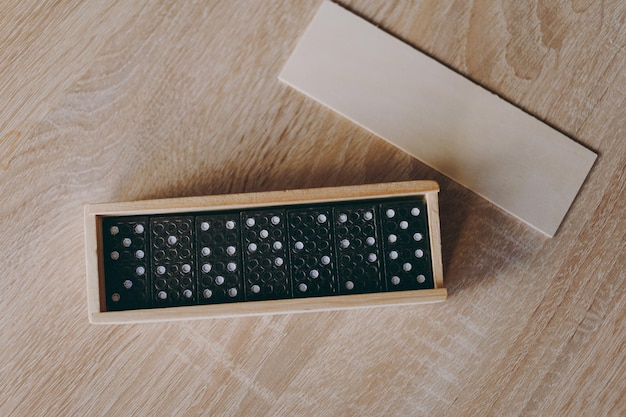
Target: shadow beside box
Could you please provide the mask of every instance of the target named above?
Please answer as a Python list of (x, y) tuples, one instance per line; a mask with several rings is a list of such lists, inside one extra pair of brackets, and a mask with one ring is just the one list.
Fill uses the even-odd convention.
[(439, 185), (432, 181), (409, 181), (392, 183), (154, 200), (118, 203), (86, 204), (84, 211), (86, 250), (88, 310), (90, 323), (111, 324), (292, 313), (439, 302), (445, 300), (447, 295), (443, 282), (438, 202)]

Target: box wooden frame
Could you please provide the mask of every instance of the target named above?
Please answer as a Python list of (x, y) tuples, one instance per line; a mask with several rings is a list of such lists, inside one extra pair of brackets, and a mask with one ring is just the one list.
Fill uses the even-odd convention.
[[(347, 309), (372, 306), (405, 305), (445, 301), (447, 294), (443, 280), (438, 202), (439, 185), (433, 181), (409, 181), (403, 182), (252, 193), (138, 201), (133, 202), (86, 204), (84, 210), (87, 280), (88, 316), (92, 324), (112, 324), (197, 319), (215, 317), (227, 317), (293, 313)], [(434, 289), (415, 290), (348, 295), (245, 302), (119, 311), (106, 311), (104, 284), (104, 267), (102, 241), (102, 218), (107, 216), (148, 215), (249, 209), (257, 207), (282, 206), (398, 197), (402, 196), (424, 196), (426, 201), (434, 284)]]

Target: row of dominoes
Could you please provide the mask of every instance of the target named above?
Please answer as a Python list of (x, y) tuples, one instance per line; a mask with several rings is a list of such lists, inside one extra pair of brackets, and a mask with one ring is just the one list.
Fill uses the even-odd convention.
[(428, 223), (423, 197), (390, 200), (364, 201), (333, 205), (259, 208), (255, 210), (176, 214), (160, 216), (103, 217), (103, 240), (106, 306), (109, 311), (173, 306), (351, 294), (429, 288), (434, 287), (428, 235)]

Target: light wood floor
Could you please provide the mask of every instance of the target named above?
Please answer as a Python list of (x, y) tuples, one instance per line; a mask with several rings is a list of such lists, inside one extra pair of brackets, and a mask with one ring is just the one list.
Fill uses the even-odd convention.
[[(626, 3), (620, 0), (521, 1), (349, 1), (347, 7), (599, 153), (599, 158), (556, 236), (550, 240), (462, 187), (277, 81), (278, 73), (319, 5), (319, 1), (69, 2), (9, 1), (0, 7), (0, 416), (187, 415), (531, 416), (626, 415), (626, 20)], [(371, 183), (432, 178), (439, 181), (445, 281), (451, 297), (443, 304), (296, 315), (97, 327), (87, 321), (82, 203)]]

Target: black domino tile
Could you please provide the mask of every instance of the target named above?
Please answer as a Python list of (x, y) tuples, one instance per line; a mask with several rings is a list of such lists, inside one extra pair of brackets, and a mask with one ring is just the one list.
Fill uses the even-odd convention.
[[(418, 256), (414, 255), (416, 251), (421, 251), (421, 249), (415, 249), (407, 247), (398, 247), (390, 250), (386, 252), (385, 266), (387, 283), (389, 291), (407, 290), (433, 288), (433, 282), (430, 265), (430, 260), (423, 252), (418, 252)], [(397, 258), (391, 259), (390, 254), (398, 253)]]
[(287, 298), (292, 298), (288, 252), (287, 247), (288, 243), (287, 236), (286, 215), (285, 210), (275, 209), (268, 210), (248, 211), (241, 212), (242, 236), (242, 249), (245, 267), (244, 274), (244, 288), (247, 300), (265, 300)]
[(304, 206), (258, 208), (254, 210), (147, 216), (104, 217), (102, 225), (106, 307), (108, 311), (278, 299), (434, 288), (427, 210), (424, 198), (419, 197)]
[(195, 229), (197, 241), (196, 250), (198, 286), (198, 300), (200, 304), (218, 303), (244, 301), (244, 292), (242, 284), (242, 259), (241, 255), (240, 232), (241, 226), (239, 212), (225, 214), (196, 216)]
[(338, 290), (336, 273), (334, 269), (335, 263), (335, 254), (332, 227), (332, 209), (328, 206), (309, 209), (297, 209), (287, 211), (290, 248), (289, 249), (292, 281), (292, 289), (294, 297), (301, 297), (324, 296), (336, 294)]
[(195, 273), (193, 229), (193, 216), (160, 216), (151, 218), (150, 225), (151, 230), (150, 239), (151, 246), (152, 304), (155, 307), (175, 306), (195, 304), (197, 299)]
[(381, 238), (384, 250), (385, 277), (386, 277), (388, 291), (434, 288), (428, 230), (428, 222), (425, 204), (420, 198), (410, 202), (382, 203), (379, 207), (379, 216), (381, 224)]
[(103, 222), (103, 232), (105, 286), (106, 306), (108, 311), (146, 308), (150, 306), (149, 281), (150, 271), (147, 233), (148, 227), (148, 217), (104, 217)]
[(333, 209), (333, 214), (335, 234), (335, 242), (337, 254), (337, 272), (339, 279), (339, 294), (345, 294), (377, 292), (386, 290), (385, 284), (381, 277), (380, 248), (378, 241), (376, 215), (377, 209), (375, 205), (369, 204), (360, 204), (358, 205), (342, 205)]

